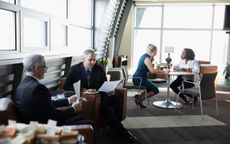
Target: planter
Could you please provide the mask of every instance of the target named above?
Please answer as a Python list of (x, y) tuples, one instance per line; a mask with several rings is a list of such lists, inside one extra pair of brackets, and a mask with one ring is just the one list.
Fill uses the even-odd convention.
[(102, 66), (102, 67), (104, 70), (106, 74), (108, 70), (108, 61), (106, 57), (104, 57), (97, 60), (97, 61), (100, 66)]
[(225, 83), (229, 83), (230, 81), (230, 64), (226, 64), (226, 65), (223, 72), (225, 80)]
[(104, 65), (102, 66), (106, 74), (107, 74), (109, 68), (108, 65)]
[(225, 83), (226, 85), (230, 85), (230, 78), (226, 79), (225, 78)]

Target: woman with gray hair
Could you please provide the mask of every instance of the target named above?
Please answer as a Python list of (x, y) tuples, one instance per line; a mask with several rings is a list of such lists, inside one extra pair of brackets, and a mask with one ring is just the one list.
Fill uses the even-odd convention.
[[(151, 97), (159, 93), (159, 90), (157, 86), (152, 82), (147, 79), (147, 74), (148, 72), (153, 73), (157, 72), (159, 70), (154, 69), (153, 65), (152, 64), (153, 59), (154, 61), (154, 57), (157, 53), (157, 48), (155, 45), (151, 44), (150, 44), (147, 46), (146, 53), (141, 56), (139, 60), (137, 68), (133, 76), (133, 81), (134, 85), (138, 86), (140, 83), (141, 81), (141, 86), (142, 86), (146, 87), (147, 91), (147, 98)], [(143, 91), (140, 95), (135, 95), (135, 101), (136, 105), (141, 107), (142, 108), (146, 108), (146, 106), (144, 106), (143, 102), (145, 99), (145, 95)], [(142, 82), (140, 79), (134, 77), (139, 77), (142, 78)]]

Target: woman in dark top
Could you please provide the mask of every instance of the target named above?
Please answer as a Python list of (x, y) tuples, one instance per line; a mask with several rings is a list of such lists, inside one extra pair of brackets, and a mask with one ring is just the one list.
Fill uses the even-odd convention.
[[(134, 77), (141, 77), (142, 79), (141, 86), (145, 86), (147, 89), (147, 98), (151, 97), (159, 93), (159, 90), (157, 86), (152, 82), (147, 79), (147, 74), (148, 72), (153, 73), (157, 72), (159, 70), (154, 69), (153, 65), (152, 64), (153, 59), (154, 61), (154, 57), (157, 53), (157, 48), (155, 45), (151, 44), (149, 44), (146, 50), (146, 53), (141, 56), (139, 60), (137, 68), (133, 76)], [(141, 108), (146, 108), (146, 106), (144, 106), (143, 101), (145, 100), (145, 96), (144, 92), (139, 95), (135, 95), (135, 103), (136, 103), (138, 107), (139, 104)], [(133, 81), (134, 85), (138, 86), (140, 83), (140, 79), (134, 78), (133, 77)]]

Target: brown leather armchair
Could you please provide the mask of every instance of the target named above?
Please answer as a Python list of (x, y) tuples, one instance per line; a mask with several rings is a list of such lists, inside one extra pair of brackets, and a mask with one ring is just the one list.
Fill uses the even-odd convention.
[[(82, 108), (81, 115), (85, 116), (85, 117), (94, 121), (95, 121), (96, 127), (98, 130), (106, 126), (106, 124), (103, 118), (102, 113), (100, 109), (100, 103), (101, 99), (99, 94), (88, 94), (84, 96), (87, 100), (87, 102), (83, 102), (83, 106)], [(127, 113), (127, 89), (125, 88), (118, 88), (116, 89), (115, 90), (115, 94), (120, 97), (121, 104), (120, 106), (122, 110), (121, 117), (123, 121), (126, 117)], [(65, 78), (61, 78), (59, 83), (59, 87), (58, 89), (59, 91), (63, 91), (64, 81), (65, 83)]]
[[(102, 128), (106, 126), (106, 122), (104, 121), (102, 113), (100, 109), (100, 105), (101, 99), (99, 94), (93, 95), (89, 95), (89, 94), (85, 96), (87, 100), (87, 102), (84, 102), (83, 105), (81, 115), (82, 115), (94, 121), (96, 121), (95, 122), (97, 129), (98, 129)], [(122, 110), (121, 117), (123, 121), (126, 117), (127, 113), (127, 89), (123, 88), (120, 88), (115, 90), (116, 95), (120, 98), (121, 104), (120, 106)]]
[(8, 120), (10, 119), (11, 120), (16, 120), (17, 122), (17, 117), (16, 115), (14, 102), (11, 99), (7, 98), (0, 98), (0, 124), (4, 124), (4, 125), (8, 124)]

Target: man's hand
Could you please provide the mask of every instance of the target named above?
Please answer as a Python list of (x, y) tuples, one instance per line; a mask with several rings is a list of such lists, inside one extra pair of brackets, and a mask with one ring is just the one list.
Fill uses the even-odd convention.
[(192, 72), (192, 69), (190, 68), (181, 68), (181, 72), (182, 71)]
[(108, 95), (110, 95), (108, 96), (115, 95), (115, 90), (108, 92)]
[(88, 89), (87, 88), (86, 93), (96, 93), (97, 92), (96, 89)]
[(87, 89), (86, 88), (82, 88), (81, 91), (82, 92), (86, 92)]
[(82, 102), (74, 102), (72, 105), (73, 109), (74, 107), (75, 112), (80, 112), (82, 109)]
[(69, 104), (72, 104), (77, 101), (77, 96), (75, 95), (71, 95), (73, 96), (68, 97), (68, 100)]
[(96, 92), (96, 89), (88, 89), (84, 92), (82, 93), (87, 94), (96, 94), (97, 90)]

